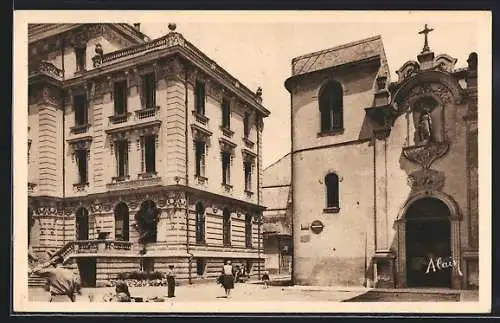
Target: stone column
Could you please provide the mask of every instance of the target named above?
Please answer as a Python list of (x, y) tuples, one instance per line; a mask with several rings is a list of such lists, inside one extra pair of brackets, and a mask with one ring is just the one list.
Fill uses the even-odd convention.
[[(450, 222), (451, 228), (451, 247), (452, 259), (458, 262), (458, 266), (462, 266), (461, 262), (460, 245), (460, 222), (458, 218), (452, 218)], [(462, 285), (462, 280), (464, 279), (460, 275), (458, 269), (452, 269), (452, 289), (461, 289)]]
[(375, 182), (375, 229), (375, 252), (389, 250), (388, 232), (387, 197), (387, 150), (387, 144), (386, 137), (377, 133), (375, 137), (374, 150), (375, 158), (374, 162), (375, 176), (374, 180)]
[(406, 287), (407, 284), (406, 279), (406, 237), (406, 230), (405, 223), (402, 219), (397, 222), (397, 229), (398, 249), (398, 253), (396, 261), (397, 265), (396, 274), (397, 279), (396, 284), (397, 287), (400, 288)]

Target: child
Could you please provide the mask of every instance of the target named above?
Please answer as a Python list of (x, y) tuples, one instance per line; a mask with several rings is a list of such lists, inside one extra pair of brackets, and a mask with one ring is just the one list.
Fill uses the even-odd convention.
[(264, 284), (264, 288), (268, 288), (268, 284), (270, 280), (270, 278), (268, 273), (266, 270), (262, 276), (262, 278), (261, 278)]

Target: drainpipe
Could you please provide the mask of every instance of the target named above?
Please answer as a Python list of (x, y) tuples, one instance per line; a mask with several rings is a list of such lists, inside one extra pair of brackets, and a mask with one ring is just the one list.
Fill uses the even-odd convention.
[[(65, 149), (66, 145), (65, 140), (66, 133), (65, 132), (65, 105), (66, 91), (62, 89), (62, 125), (63, 129), (62, 158), (62, 196), (63, 204), (62, 202), (63, 220), (63, 246), (66, 242), (66, 232), (65, 227), (66, 229), (65, 206), (65, 189), (66, 191), (65, 183), (65, 179), (66, 175), (65, 170), (65, 156), (66, 158)], [(64, 82), (65, 76), (65, 67), (64, 60), (65, 50), (65, 43), (64, 38), (61, 38), (61, 61), (63, 80)]]
[[(258, 124), (257, 147), (257, 186), (258, 190), (257, 195), (257, 205), (260, 206), (260, 196), (261, 192), (260, 183), (260, 170), (261, 164), (260, 166), (261, 150), (260, 152), (261, 123), (264, 120), (260, 121), (260, 119)], [(263, 211), (259, 210), (258, 225), (258, 278), (260, 281), (261, 277), (261, 230), (262, 216), (262, 212)]]
[[(188, 134), (188, 75), (187, 68), (184, 66), (184, 75), (185, 97), (185, 184), (186, 190), (189, 185), (189, 176), (188, 167), (189, 165)], [(185, 190), (185, 197), (186, 202), (185, 209), (186, 231), (186, 251), (189, 256), (188, 261), (188, 283), (192, 285), (192, 256), (190, 253), (189, 214), (189, 196)]]

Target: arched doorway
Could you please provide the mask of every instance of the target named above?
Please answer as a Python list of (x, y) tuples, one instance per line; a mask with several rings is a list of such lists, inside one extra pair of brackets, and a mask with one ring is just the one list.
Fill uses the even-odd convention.
[(115, 240), (122, 241), (129, 241), (129, 208), (124, 202), (120, 202), (115, 208), (114, 212), (115, 222)]
[(89, 240), (89, 213), (87, 209), (83, 207), (76, 211), (76, 239), (79, 240)]
[(152, 243), (157, 242), (157, 226), (161, 210), (157, 208), (156, 204), (151, 200), (147, 200), (142, 202), (139, 210), (136, 214), (135, 217), (136, 224), (138, 225), (140, 233), (139, 241), (142, 243)]
[(452, 254), (450, 215), (450, 210), (446, 204), (439, 199), (431, 197), (425, 197), (415, 201), (406, 209), (405, 220), (406, 278), (408, 287), (439, 287), (448, 288), (452, 286), (452, 267), (442, 268), (438, 263), (448, 262)]

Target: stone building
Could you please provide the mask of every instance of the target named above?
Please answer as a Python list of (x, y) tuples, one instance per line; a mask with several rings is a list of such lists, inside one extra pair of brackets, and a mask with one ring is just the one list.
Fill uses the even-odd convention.
[(262, 186), (263, 202), (266, 208), (263, 214), (263, 242), (265, 258), (265, 268), (271, 274), (290, 274), (291, 264), (293, 251), (292, 236), (292, 214), (290, 160), (291, 160), (289, 153), (276, 162), (264, 169)]
[[(446, 54), (435, 55), (428, 45), (427, 34), (430, 30), (425, 27), (425, 45), (415, 60), (408, 61), (397, 72), (397, 79), (392, 83), (381, 37), (377, 36), (298, 57), (292, 60), (292, 76), (284, 83), (291, 96), (292, 148), (291, 158), (294, 250), (293, 280), (297, 284), (344, 285), (363, 285), (389, 287), (422, 287), (477, 288), (478, 282), (477, 82), (477, 54), (471, 53), (467, 61), (468, 67), (456, 68), (457, 59)], [(454, 268), (438, 269), (438, 257), (441, 264), (454, 262)]]
[(270, 112), (262, 105), (261, 90), (251, 91), (177, 32), (175, 24), (169, 24), (169, 33), (153, 41), (140, 32), (140, 24), (38, 24), (29, 26), (29, 67), (28, 188), (29, 242), (30, 254), (42, 260), (48, 252), (63, 255), (67, 265), (79, 270), (84, 285), (93, 286), (127, 271), (165, 271), (169, 264), (174, 264), (180, 281), (193, 282), (216, 276), (226, 258), (244, 266), (251, 275), (259, 273), (263, 264), (261, 222), (263, 206), (260, 185), (262, 178), (262, 140), (263, 120)]

